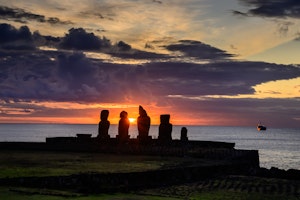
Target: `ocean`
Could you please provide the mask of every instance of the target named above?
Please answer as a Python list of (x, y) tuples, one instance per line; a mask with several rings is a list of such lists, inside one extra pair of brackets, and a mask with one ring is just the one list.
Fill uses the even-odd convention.
[[(300, 170), (300, 129), (288, 129), (270, 128), (266, 131), (257, 131), (256, 127), (234, 127), (212, 126), (185, 126), (188, 130), (188, 136), (189, 140), (215, 141), (228, 142), (235, 142), (235, 149), (246, 149), (259, 150), (260, 162), (260, 166), (267, 168), (276, 167), (282, 169), (296, 169)], [(75, 137), (77, 133), (91, 134), (94, 138), (97, 134), (98, 125), (65, 124), (0, 124), (0, 142), (8, 141), (21, 142), (45, 142), (46, 137), (53, 137), (68, 136)], [(172, 137), (174, 139), (179, 139), (182, 126), (173, 126)], [(158, 137), (158, 125), (152, 125), (149, 134), (154, 138)], [(131, 125), (129, 131), (131, 138), (136, 138), (137, 134), (137, 129), (136, 125)], [(117, 125), (111, 125), (109, 132), (110, 136), (114, 138), (117, 133)]]

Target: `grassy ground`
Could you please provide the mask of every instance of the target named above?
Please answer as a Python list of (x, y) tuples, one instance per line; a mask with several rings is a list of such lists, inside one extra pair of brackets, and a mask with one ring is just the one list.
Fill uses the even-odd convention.
[(70, 199), (75, 200), (99, 199), (108, 200), (147, 200), (145, 199), (154, 200), (196, 200), (200, 199), (207, 200), (283, 200), (300, 200), (300, 181), (292, 181), (280, 179), (271, 179), (254, 177), (236, 176), (226, 176), (226, 177), (204, 180), (195, 183), (150, 189), (146, 189), (141, 191), (131, 191), (130, 193), (102, 194), (85, 195), (68, 191), (61, 191), (42, 189), (18, 188), (14, 188), (0, 187), (0, 199), (25, 200), (35, 200), (39, 199), (54, 200), (66, 200)]
[[(199, 199), (226, 199), (240, 200), (249, 199), (260, 200), (277, 199), (300, 200), (300, 181), (291, 181), (279, 179), (270, 179), (253, 177), (235, 176), (227, 176), (227, 177), (204, 180), (195, 183), (150, 189), (146, 189), (142, 191), (132, 191), (126, 194), (95, 194), (87, 196), (73, 191), (40, 189), (32, 188), (8, 187), (0, 186), (0, 199), (23, 200), (35, 200), (39, 199), (54, 200), (64, 200), (68, 199), (81, 200), (93, 199), (116, 200), (142, 200), (146, 199), (155, 200), (163, 200), (188, 199), (192, 200)], [(0, 178), (9, 177), (44, 176), (67, 175), (88, 172), (127, 172), (152, 170), (181, 165), (207, 165), (216, 164), (216, 161), (200, 160), (189, 158), (164, 157), (144, 156), (116, 155), (89, 153), (34, 152), (32, 151), (0, 151)]]
[(171, 157), (149, 156), (126, 155), (120, 154), (81, 153), (63, 152), (33, 151), (18, 151), (2, 150), (0, 153), (0, 178), (10, 177), (8, 178), (16, 177), (43, 176), (69, 175), (74, 174), (92, 172), (104, 173), (125, 172), (135, 172), (162, 169), (182, 165), (186, 166), (189, 165), (196, 165), (209, 166), (213, 164), (224, 164), (226, 161), (216, 161), (184, 157)]
[(101, 172), (105, 173), (114, 172), (133, 172), (159, 169), (177, 165), (192, 162), (190, 158), (178, 158), (174, 157), (170, 158), (166, 157), (142, 156), (121, 155), (90, 153), (77, 153), (55, 152), (12, 151), (0, 151), (0, 178), (11, 177), (45, 176), (67, 175), (90, 172)]
[(113, 194), (106, 194), (88, 195), (84, 195), (68, 192), (57, 191), (49, 190), (37, 190), (22, 188), (23, 189), (17, 188), (10, 188), (0, 187), (0, 199), (6, 200), (41, 200), (39, 199), (48, 200), (103, 200), (178, 200), (178, 198), (176, 197), (169, 197), (153, 195), (135, 194), (130, 193), (128, 194), (123, 194), (119, 193)]

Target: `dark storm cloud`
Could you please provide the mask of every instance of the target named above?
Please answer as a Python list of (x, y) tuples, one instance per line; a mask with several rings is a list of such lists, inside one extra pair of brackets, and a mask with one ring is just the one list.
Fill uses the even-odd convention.
[[(134, 58), (141, 58), (143, 53), (145, 57), (151, 55), (150, 53), (136, 50), (123, 41), (113, 45), (106, 39), (102, 39), (81, 29), (71, 29), (65, 37), (57, 38), (42, 36), (37, 32), (32, 35), (28, 29), (16, 29), (8, 25), (4, 25), (2, 30), (8, 30), (9, 35), (0, 32), (6, 40), (14, 42), (22, 39), (31, 41), (44, 40), (53, 44), (57, 45), (62, 41), (60, 48), (75, 49), (77, 53), (70, 51), (48, 51), (34, 50), (30, 52), (22, 52), (14, 50), (8, 51), (0, 50), (0, 99), (48, 100), (59, 101), (92, 102), (105, 102), (154, 101), (164, 104), (168, 95), (190, 95), (194, 96), (209, 95), (226, 95), (249, 94), (254, 92), (252, 86), (265, 82), (300, 77), (300, 69), (290, 65), (281, 65), (259, 62), (243, 62), (227, 59), (230, 55), (223, 51), (196, 41), (183, 41), (166, 47), (172, 51), (180, 51), (189, 56), (197, 56), (203, 59), (216, 59), (220, 61), (202, 64), (178, 62), (167, 60), (161, 62), (153, 61), (139, 66), (135, 65), (109, 63), (99, 59), (92, 59), (87, 57), (79, 50), (90, 50), (101, 51), (105, 47), (106, 51), (117, 56), (130, 55)], [(86, 41), (84, 45), (81, 40)]]
[(18, 29), (17, 29), (12, 26), (8, 24), (0, 24), (0, 49), (13, 50), (11, 49), (18, 50), (23, 50), (34, 49), (35, 47), (33, 41), (32, 35), (28, 27), (27, 26), (23, 26)]
[[(63, 49), (85, 51), (91, 51), (107, 53), (117, 57), (124, 58), (144, 59), (151, 58), (165, 58), (168, 56), (160, 54), (133, 49), (130, 45), (123, 41), (120, 41), (113, 45), (110, 40), (103, 36), (102, 38), (98, 36), (91, 32), (86, 32), (86, 30), (82, 28), (71, 28), (65, 36), (61, 37), (46, 36), (42, 35), (37, 31), (32, 34), (27, 26), (23, 26), (18, 29), (8, 24), (0, 24), (0, 49), (29, 50), (33, 50), (37, 47), (41, 46), (45, 46), (57, 48), (62, 50)], [(5, 52), (0, 52), (0, 56), (6, 54)]]
[(81, 98), (89, 99), (93, 97), (93, 96), (97, 96), (97, 89), (101, 84), (97, 77), (98, 73), (97, 70), (90, 60), (86, 58), (83, 54), (79, 53), (76, 53), (68, 55), (62, 54), (58, 56), (58, 69), (55, 75), (57, 79), (63, 81), (66, 85), (68, 90), (72, 92), (76, 92), (79, 94), (71, 94), (77, 96)]
[(226, 62), (219, 62), (207, 64), (177, 63), (168, 62), (162, 63), (150, 63), (146, 65), (148, 74), (150, 78), (145, 80), (152, 84), (152, 88), (159, 88), (155, 91), (159, 91), (160, 95), (165, 94), (170, 94), (175, 95), (179, 94), (184, 95), (226, 95), (249, 94), (254, 92), (252, 86), (265, 82), (286, 79), (295, 78), (300, 76), (300, 72), (299, 68), (291, 66), (279, 65), (260, 62), (245, 62), (230, 61)]
[(120, 41), (117, 43), (117, 47), (122, 51), (127, 51), (131, 50), (131, 46), (128, 44), (122, 41)]
[(82, 28), (72, 28), (64, 37), (60, 38), (61, 42), (57, 47), (63, 49), (82, 50), (95, 51), (107, 53), (117, 57), (124, 58), (144, 59), (151, 58), (163, 58), (168, 57), (165, 55), (149, 52), (133, 49), (130, 45), (123, 41), (120, 41), (113, 45), (110, 40), (105, 37), (99, 37), (91, 33), (86, 32), (86, 30)]
[(68, 34), (67, 34), (62, 38), (62, 42), (59, 47), (66, 49), (85, 50), (99, 50), (102, 48), (107, 48), (111, 46), (111, 44), (109, 40), (104, 37), (102, 39), (96, 36), (92, 33), (88, 33), (82, 28), (74, 28), (70, 29)]
[(244, 15), (251, 16), (270, 17), (283, 18), (287, 17), (296, 18), (300, 18), (300, 1), (298, 0), (270, 0), (266, 1), (258, 0), (239, 0), (241, 3), (251, 7), (247, 12), (235, 11), (234, 10), (234, 14)]
[(46, 36), (42, 35), (37, 31), (36, 30), (33, 34), (33, 39), (37, 47), (38, 46), (43, 46), (54, 47), (58, 47), (61, 41), (61, 38), (60, 37)]
[(48, 101), (65, 101), (88, 102), (125, 102), (132, 98), (137, 97), (148, 90), (140, 82), (144, 72), (142, 68), (138, 66), (103, 63), (99, 60), (91, 59), (87, 58), (84, 54), (80, 53), (37, 51), (33, 54), (29, 53), (15, 54), (12, 56), (3, 56), (0, 60), (0, 98), (6, 100), (13, 99), (14, 101), (20, 99), (25, 100)]
[(35, 14), (24, 10), (19, 8), (12, 8), (4, 6), (0, 6), (0, 19), (12, 20), (16, 22), (25, 23), (26, 23), (29, 21), (36, 21), (41, 23), (58, 24), (72, 24), (72, 22), (68, 21), (61, 21), (59, 18), (55, 17), (50, 17), (48, 18), (43, 15)]
[(5, 99), (50, 100), (78, 100), (81, 98), (86, 98), (87, 100), (92, 97), (89, 93), (88, 89), (93, 87), (97, 83), (93, 78), (93, 69), (89, 62), (84, 58), (86, 57), (77, 54), (73, 55), (65, 55), (55, 54), (57, 61), (52, 61), (49, 56), (46, 55), (42, 52), (35, 52), (35, 55), (25, 54), (6, 58), (5, 62), (1, 62), (0, 68), (3, 75), (0, 81), (1, 83), (1, 89), (0, 96)]
[(171, 44), (165, 47), (169, 50), (172, 51), (179, 51), (190, 57), (196, 57), (200, 59), (227, 59), (233, 56), (232, 54), (229, 54), (224, 51), (211, 46), (198, 41), (188, 40), (180, 40), (178, 44)]

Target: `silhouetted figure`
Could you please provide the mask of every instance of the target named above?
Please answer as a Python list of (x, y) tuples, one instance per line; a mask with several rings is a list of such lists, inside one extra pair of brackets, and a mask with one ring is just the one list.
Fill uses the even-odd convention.
[(138, 133), (138, 137), (139, 141), (143, 143), (147, 143), (148, 141), (152, 139), (150, 135), (149, 137), (150, 122), (151, 123), (150, 117), (148, 116), (146, 110), (144, 110), (142, 106), (139, 106), (139, 116), (137, 120)]
[(126, 143), (129, 139), (130, 136), (129, 136), (128, 132), (130, 124), (128, 117), (128, 113), (126, 111), (122, 111), (120, 114), (120, 118), (119, 122), (118, 131), (117, 139), (122, 143)]
[(109, 111), (107, 110), (102, 110), (100, 116), (100, 121), (98, 127), (98, 133), (97, 138), (100, 139), (109, 139), (110, 137), (108, 133), (108, 132), (110, 126), (110, 122), (106, 119), (108, 119)]
[(181, 135), (180, 140), (183, 142), (187, 142), (188, 141), (187, 132), (187, 128), (186, 127), (182, 127), (181, 131)]
[(160, 118), (159, 132), (158, 139), (160, 143), (167, 144), (171, 142), (172, 140), (172, 135), (171, 137), (172, 129), (172, 124), (169, 123), (170, 117), (169, 113), (164, 115), (161, 115)]

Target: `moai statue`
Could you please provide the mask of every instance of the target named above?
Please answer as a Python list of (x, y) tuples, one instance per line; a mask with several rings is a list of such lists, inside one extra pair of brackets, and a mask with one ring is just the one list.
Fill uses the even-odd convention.
[(182, 127), (181, 132), (180, 140), (183, 142), (187, 142), (188, 141), (187, 132), (187, 128), (186, 127)]
[(172, 135), (171, 137), (172, 129), (172, 125), (170, 122), (169, 124), (170, 116), (169, 114), (163, 114), (165, 115), (161, 115), (160, 118), (159, 133), (158, 138), (159, 142), (163, 144), (167, 144), (171, 142), (172, 140)]
[(137, 120), (138, 134), (138, 136), (137, 137), (140, 142), (145, 143), (149, 142), (152, 139), (150, 135), (149, 137), (150, 122), (151, 122), (150, 118), (147, 114), (146, 110), (144, 110), (142, 106), (139, 106), (139, 116)]
[(129, 130), (130, 123), (128, 117), (128, 113), (126, 111), (122, 111), (120, 114), (120, 117), (118, 129), (118, 135), (116, 136), (120, 143), (124, 143), (128, 142), (128, 141), (130, 137), (128, 130)]
[(101, 140), (105, 139), (109, 139), (110, 137), (108, 133), (108, 131), (110, 126), (110, 122), (108, 120), (109, 111), (107, 110), (102, 110), (100, 116), (100, 121), (98, 127), (98, 133), (97, 138), (101, 139)]

